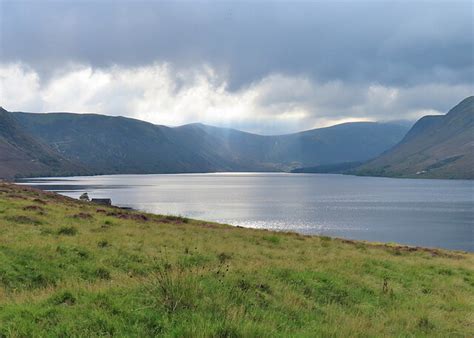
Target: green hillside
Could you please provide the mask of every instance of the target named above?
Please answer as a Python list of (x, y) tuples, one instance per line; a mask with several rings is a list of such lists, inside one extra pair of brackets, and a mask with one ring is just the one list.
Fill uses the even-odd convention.
[(43, 142), (33, 136), (22, 128), (16, 120), (13, 114), (8, 112), (0, 107), (0, 177), (7, 178), (26, 176), (58, 175), (84, 174), (88, 172), (83, 168), (70, 162), (62, 157)]
[(109, 207), (100, 207), (53, 194), (7, 184), (0, 184), (0, 337), (109, 336), (132, 337), (169, 336), (202, 337), (258, 337), (281, 336), (310, 337), (472, 337), (474, 333), (474, 256), (470, 253), (358, 242), (320, 237), (247, 229), (176, 217), (152, 215)]
[(354, 173), (362, 175), (428, 178), (443, 178), (474, 179), (474, 95), (465, 99), (449, 111), (445, 116), (425, 116), (416, 123), (400, 143), (380, 156), (356, 169)]

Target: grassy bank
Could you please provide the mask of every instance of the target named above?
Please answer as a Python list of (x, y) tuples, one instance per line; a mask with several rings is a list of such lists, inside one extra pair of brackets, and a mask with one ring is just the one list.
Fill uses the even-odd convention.
[(417, 336), (474, 336), (474, 255), (468, 253), (382, 245), (239, 228), (176, 217), (152, 215), (112, 208), (99, 207), (60, 196), (14, 185), (0, 184), (0, 336), (151, 336), (155, 335), (235, 337), (244, 336)]

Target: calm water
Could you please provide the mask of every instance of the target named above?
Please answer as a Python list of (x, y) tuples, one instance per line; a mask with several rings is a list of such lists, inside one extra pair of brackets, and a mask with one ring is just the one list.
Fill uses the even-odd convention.
[(76, 198), (83, 192), (88, 192), (90, 197), (110, 197), (114, 204), (162, 214), (172, 214), (248, 227), (294, 231), (306, 234), (316, 234), (373, 241), (394, 242), (431, 247), (440, 247), (474, 251), (474, 181), (396, 179), (314, 174), (287, 174), (225, 173), (218, 174), (142, 175), (119, 175), (29, 180), (28, 184)]

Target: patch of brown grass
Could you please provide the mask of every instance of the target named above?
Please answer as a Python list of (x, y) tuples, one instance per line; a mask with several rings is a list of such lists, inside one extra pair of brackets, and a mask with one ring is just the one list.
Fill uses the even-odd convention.
[(34, 205), (29, 205), (22, 208), (22, 209), (26, 211), (44, 211), (44, 209), (42, 207)]
[(33, 198), (33, 202), (43, 205), (46, 205), (47, 203), (47, 202), (39, 198), (35, 198), (34, 200)]
[(87, 213), (80, 212), (80, 213), (75, 214), (71, 217), (78, 219), (91, 219), (94, 217), (91, 214)]

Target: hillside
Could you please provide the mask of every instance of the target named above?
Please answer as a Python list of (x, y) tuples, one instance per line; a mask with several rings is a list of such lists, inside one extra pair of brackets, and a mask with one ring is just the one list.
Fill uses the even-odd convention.
[(58, 154), (44, 143), (32, 136), (20, 126), (12, 114), (0, 107), (0, 177), (7, 178), (11, 178), (25, 176), (58, 175), (82, 174), (87, 173), (87, 171), (65, 159)]
[(322, 165), (310, 167), (304, 167), (295, 169), (290, 172), (294, 173), (324, 173), (339, 174), (343, 174), (355, 168), (359, 167), (363, 163), (359, 162), (345, 162), (341, 163), (331, 164), (326, 165)]
[(363, 122), (358, 123), (348, 123), (291, 134), (275, 136), (263, 136), (246, 133), (235, 130), (211, 127), (202, 125), (193, 125), (189, 127), (199, 128), (209, 137), (213, 138), (223, 145), (222, 154), (232, 154), (242, 161), (261, 164), (281, 170), (289, 170), (301, 165), (338, 163), (342, 161), (361, 161), (369, 159), (374, 154), (379, 154), (400, 140), (409, 128), (398, 124)]
[(354, 173), (362, 175), (408, 177), (445, 178), (474, 179), (474, 95), (465, 99), (449, 111), (445, 116), (426, 116), (420, 119), (411, 129), (400, 143), (380, 156), (356, 169)]
[(358, 242), (320, 237), (241, 228), (177, 217), (153, 215), (110, 207), (101, 207), (29, 188), (0, 184), (0, 337), (56, 336), (128, 336), (143, 337), (156, 336), (251, 337), (282, 336), (380, 336), (470, 337), (474, 335), (471, 318), (474, 308), (474, 255), (469, 253)]
[(353, 161), (363, 161), (374, 157), (397, 143), (403, 136), (408, 128), (397, 124), (361, 123), (350, 123), (288, 135), (276, 136), (262, 136), (231, 129), (213, 127), (200, 124), (194, 124), (173, 128), (153, 124), (133, 119), (89, 114), (54, 113), (44, 114), (15, 113), (16, 117), (29, 132), (52, 146), (64, 157), (82, 163), (96, 173), (162, 173), (230, 171), (284, 171), (301, 166)]

